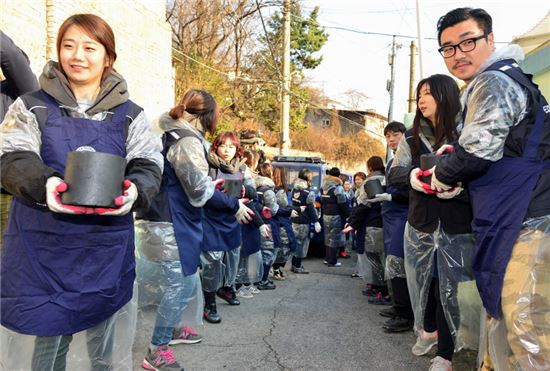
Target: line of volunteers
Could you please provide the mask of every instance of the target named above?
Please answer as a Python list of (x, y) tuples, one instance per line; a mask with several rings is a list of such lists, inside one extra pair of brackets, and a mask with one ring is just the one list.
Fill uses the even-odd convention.
[[(112, 67), (117, 57), (113, 31), (102, 18), (89, 14), (74, 14), (61, 25), (57, 39), (57, 62), (48, 61), (39, 80), (41, 89), (27, 90), (11, 104), (0, 127), (1, 187), (14, 196), (3, 240), (1, 268), (0, 339), (6, 369), (58, 370), (90, 368), (94, 370), (131, 369), (138, 302), (153, 292), (150, 309), (156, 319), (141, 367), (151, 370), (183, 370), (169, 345), (200, 342), (201, 338), (193, 326), (204, 320), (213, 324), (223, 321), (216, 305), (217, 296), (231, 305), (277, 286), (271, 279), (284, 280), (287, 261), (295, 274), (308, 274), (301, 260), (307, 256), (311, 232), (324, 232), (327, 266), (339, 267), (338, 257), (347, 257), (352, 233), (358, 260), (358, 273), (368, 284), (364, 293), (376, 304), (393, 304), (380, 313), (389, 318), (382, 327), (387, 333), (413, 329), (418, 337), (411, 351), (419, 356), (438, 346), (430, 371), (451, 370), (453, 354), (471, 342), (467, 335), (481, 335), (479, 365), (482, 370), (550, 370), (550, 108), (529, 75), (523, 73), (516, 62), (522, 58), (521, 48), (511, 45), (495, 51), (491, 17), (483, 9), (457, 8), (441, 17), (437, 26), (439, 50), (450, 73), (467, 84), (461, 93), (452, 77), (436, 74), (421, 81), (417, 88), (417, 110), (411, 130), (394, 121), (385, 128), (386, 139), (395, 156), (385, 167), (381, 158), (368, 159), (369, 174), (356, 174), (354, 181), (359, 186), (353, 198), (334, 167), (325, 178), (321, 195), (323, 228), (315, 206), (315, 193), (310, 190), (313, 174), (303, 168), (289, 191), (284, 171), (259, 161), (259, 153), (243, 149), (236, 133), (220, 132), (210, 145), (205, 136), (215, 132), (219, 117), (217, 103), (207, 91), (192, 89), (174, 106), (151, 125), (142, 108), (130, 100), (125, 79)], [(70, 152), (91, 150), (126, 158), (124, 194), (116, 199), (114, 208), (84, 207), (64, 204), (66, 155)], [(386, 184), (386, 191), (369, 198), (364, 186), (374, 179)], [(422, 157), (435, 154), (437, 164), (421, 169)], [(483, 305), (483, 316), (474, 304), (476, 296)], [(33, 356), (20, 357), (23, 349)]]

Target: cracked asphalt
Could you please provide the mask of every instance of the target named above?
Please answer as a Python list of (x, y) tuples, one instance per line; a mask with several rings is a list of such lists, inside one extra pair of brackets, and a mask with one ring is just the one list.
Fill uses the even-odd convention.
[[(222, 317), (221, 324), (206, 324), (198, 331), (205, 337), (200, 344), (173, 346), (175, 356), (186, 371), (201, 370), (268, 370), (272, 371), (303, 370), (428, 370), (432, 355), (417, 358), (409, 351), (415, 340), (412, 332), (397, 334), (387, 334), (382, 331), (381, 325), (385, 319), (377, 314), (384, 307), (368, 304), (366, 297), (361, 294), (364, 284), (361, 279), (349, 277), (355, 267), (355, 258), (342, 260), (342, 267), (326, 267), (319, 258), (307, 258), (303, 264), (311, 273), (307, 275), (298, 275), (288, 272), (286, 281), (275, 281), (277, 289), (269, 291), (264, 291), (250, 299), (240, 298), (241, 306), (230, 306), (218, 299), (218, 310)], [(141, 363), (151, 335), (153, 319), (140, 317), (133, 351), (135, 371), (141, 369)]]

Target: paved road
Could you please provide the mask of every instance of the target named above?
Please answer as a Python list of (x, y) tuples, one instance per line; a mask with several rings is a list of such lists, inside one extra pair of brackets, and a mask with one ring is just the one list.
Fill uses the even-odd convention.
[[(411, 332), (402, 334), (385, 334), (380, 326), (384, 319), (377, 314), (381, 307), (368, 304), (366, 297), (361, 294), (364, 283), (359, 279), (349, 278), (355, 267), (354, 259), (343, 260), (343, 267), (327, 268), (321, 259), (304, 260), (304, 264), (312, 273), (308, 275), (296, 275), (288, 272), (286, 281), (276, 282), (278, 289), (263, 292), (250, 299), (241, 299), (241, 306), (229, 306), (225, 302), (217, 304), (223, 321), (219, 324), (207, 324), (200, 330), (205, 339), (199, 344), (174, 346), (175, 354), (186, 370), (386, 370), (428, 370), (430, 357), (416, 357), (409, 351), (415, 339)], [(134, 366), (138, 371), (149, 340), (151, 320), (142, 318), (139, 322), (137, 337), (134, 346)]]

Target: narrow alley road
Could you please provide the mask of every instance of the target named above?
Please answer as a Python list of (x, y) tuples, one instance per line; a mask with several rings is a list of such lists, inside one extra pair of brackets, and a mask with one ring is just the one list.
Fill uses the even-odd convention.
[[(251, 299), (241, 298), (241, 305), (232, 307), (223, 302), (218, 302), (218, 310), (222, 317), (221, 324), (206, 324), (200, 331), (205, 338), (198, 344), (173, 346), (175, 355), (186, 370), (375, 370), (428, 370), (430, 357), (416, 357), (409, 351), (415, 340), (412, 332), (397, 334), (385, 334), (380, 327), (385, 319), (377, 313), (383, 307), (367, 304), (367, 298), (360, 293), (364, 286), (363, 280), (349, 277), (355, 266), (355, 259), (342, 260), (342, 267), (330, 268), (324, 265), (322, 259), (310, 258), (304, 261), (304, 266), (312, 273), (308, 275), (298, 275), (288, 272), (286, 281), (275, 281), (278, 289), (262, 292)], [(134, 347), (134, 363), (136, 371), (141, 369), (141, 362), (148, 343), (152, 324), (151, 318), (138, 319), (138, 331)]]

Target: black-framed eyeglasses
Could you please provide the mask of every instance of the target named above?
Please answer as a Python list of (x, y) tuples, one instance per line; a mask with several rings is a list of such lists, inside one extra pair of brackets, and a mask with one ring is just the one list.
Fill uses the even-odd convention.
[(457, 44), (453, 45), (448, 45), (440, 47), (437, 51), (445, 58), (449, 58), (455, 55), (457, 47), (462, 52), (470, 52), (476, 48), (476, 42), (481, 39), (487, 38), (488, 34), (484, 34), (479, 36), (471, 38), (466, 39)]

